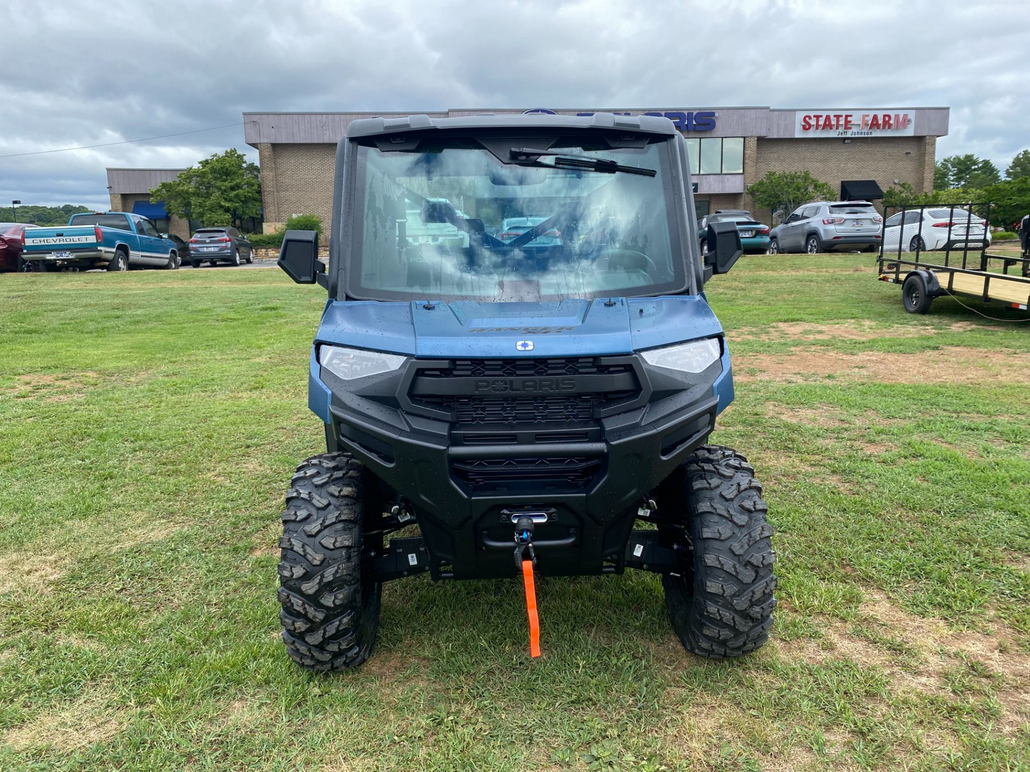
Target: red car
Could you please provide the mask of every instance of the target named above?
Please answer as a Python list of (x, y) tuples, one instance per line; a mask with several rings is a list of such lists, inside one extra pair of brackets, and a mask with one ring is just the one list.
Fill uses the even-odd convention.
[(20, 258), (22, 250), (22, 235), (25, 229), (39, 227), (35, 225), (20, 223), (0, 223), (0, 271), (23, 271), (22, 262)]

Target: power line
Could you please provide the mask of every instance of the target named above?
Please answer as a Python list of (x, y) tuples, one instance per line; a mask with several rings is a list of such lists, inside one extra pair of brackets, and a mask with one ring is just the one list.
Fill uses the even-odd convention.
[(7, 158), (74, 151), (78, 150), (89, 149), (142, 142), (205, 132), (232, 127), (242, 126), (245, 122), (236, 123), (213, 127), (150, 137), (126, 140), (116, 142), (104, 143), (86, 146), (80, 146), (48, 150), (0, 155), (0, 158)]

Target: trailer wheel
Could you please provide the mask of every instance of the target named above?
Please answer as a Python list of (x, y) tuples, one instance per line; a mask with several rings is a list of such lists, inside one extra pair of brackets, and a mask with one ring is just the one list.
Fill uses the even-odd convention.
[(348, 453), (325, 453), (306, 460), (297, 469), (286, 497), (279, 569), (282, 637), (290, 657), (304, 668), (320, 672), (358, 667), (369, 657), (377, 632), (380, 610), (381, 584), (369, 581), (363, 531), (367, 501), (364, 467)]
[(693, 654), (712, 659), (733, 658), (755, 651), (765, 643), (773, 623), (776, 581), (772, 566), (776, 558), (771, 545), (772, 528), (767, 521), (767, 506), (762, 497), (762, 488), (746, 458), (728, 447), (702, 446), (685, 461), (678, 479), (669, 480), (669, 488), (682, 498), (686, 510), (679, 524), (664, 528), (683, 556), (679, 575), (663, 574), (663, 586), (672, 624), (683, 646)]
[(903, 304), (906, 311), (910, 313), (926, 314), (930, 308), (933, 298), (929, 293), (925, 281), (922, 276), (917, 273), (913, 273), (906, 278), (902, 287)]

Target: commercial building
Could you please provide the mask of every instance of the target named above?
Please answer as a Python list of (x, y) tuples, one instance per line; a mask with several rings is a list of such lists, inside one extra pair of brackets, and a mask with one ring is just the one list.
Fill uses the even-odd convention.
[[(718, 209), (747, 208), (768, 223), (773, 213), (755, 208), (745, 190), (769, 171), (806, 171), (840, 191), (843, 183), (851, 181), (874, 182), (881, 190), (905, 181), (917, 192), (932, 190), (936, 139), (948, 133), (949, 111), (948, 107), (837, 109), (775, 109), (768, 107), (733, 107), (729, 108), (566, 109), (540, 111), (576, 115), (609, 112), (626, 115), (648, 114), (668, 116), (685, 135), (694, 169), (695, 200), (699, 216)], [(410, 114), (376, 112), (340, 113), (244, 113), (245, 141), (259, 151), (266, 233), (275, 230), (293, 214), (317, 214), (329, 230), (336, 143), (344, 136), (351, 120), (372, 117), (389, 117)], [(434, 118), (486, 114), (520, 114), (526, 109), (466, 109), (427, 113)], [(875, 188), (857, 185), (852, 187), (864, 195)]]
[(110, 168), (106, 171), (112, 211), (132, 212), (148, 218), (154, 223), (159, 232), (168, 232), (186, 240), (190, 238), (191, 228), (189, 222), (167, 212), (164, 202), (151, 203), (151, 191), (163, 182), (175, 180), (184, 169), (146, 169)]

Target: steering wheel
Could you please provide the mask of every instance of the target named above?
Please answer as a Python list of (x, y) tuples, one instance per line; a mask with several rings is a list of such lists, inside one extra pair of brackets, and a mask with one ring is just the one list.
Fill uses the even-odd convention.
[(645, 263), (648, 270), (651, 274), (652, 278), (657, 278), (659, 271), (655, 262), (647, 255), (639, 251), (627, 249), (608, 249), (601, 253), (609, 258), (609, 264), (617, 263), (628, 269), (633, 268), (642, 268)]

